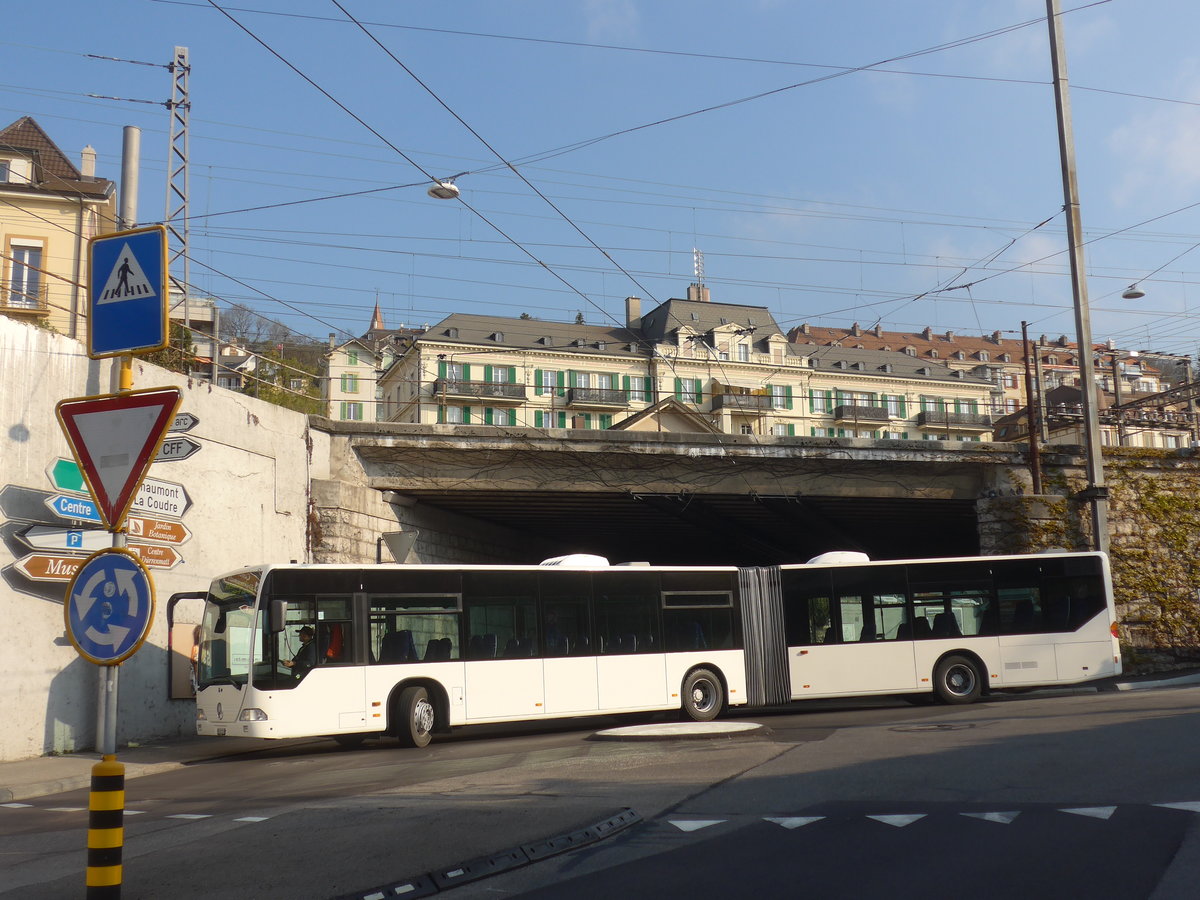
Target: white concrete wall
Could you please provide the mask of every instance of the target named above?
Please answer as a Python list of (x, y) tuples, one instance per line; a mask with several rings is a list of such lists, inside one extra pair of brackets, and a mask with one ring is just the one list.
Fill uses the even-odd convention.
[[(31, 524), (71, 525), (55, 517), (42, 501), (55, 491), (46, 470), (58, 458), (72, 455), (55, 417), (55, 404), (62, 399), (111, 393), (116, 389), (116, 366), (109, 360), (89, 361), (84, 344), (0, 316), (0, 628), (0, 723), (0, 761), (94, 747), (98, 667), (80, 658), (65, 635), (63, 609), (66, 582), (37, 582), (27, 579), (13, 564), (31, 551), (19, 536)], [(182, 519), (192, 537), (177, 549), (184, 561), (173, 570), (151, 569), (158, 604), (150, 636), (137, 654), (120, 666), (118, 745), (193, 732), (193, 702), (168, 699), (167, 600), (173, 592), (203, 589), (213, 575), (250, 563), (293, 559), (305, 561), (310, 464), (306, 416), (135, 361), (133, 389), (178, 385), (183, 391), (181, 410), (193, 413), (201, 421), (189, 434), (203, 446), (192, 458), (151, 465), (149, 477), (183, 484), (193, 503)]]

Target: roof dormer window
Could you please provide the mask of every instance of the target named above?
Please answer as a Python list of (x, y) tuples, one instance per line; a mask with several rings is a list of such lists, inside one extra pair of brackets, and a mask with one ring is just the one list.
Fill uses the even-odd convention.
[(496, 331), (498, 332), (494, 332), (490, 335), (490, 339), (495, 342), (504, 342), (504, 336), (503, 332)]

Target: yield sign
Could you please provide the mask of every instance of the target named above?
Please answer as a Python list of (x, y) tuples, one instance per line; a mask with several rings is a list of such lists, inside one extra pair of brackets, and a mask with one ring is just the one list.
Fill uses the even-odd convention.
[(61, 425), (107, 527), (114, 531), (118, 529), (181, 401), (179, 388), (159, 388), (104, 396), (64, 400), (57, 404), (56, 411)]

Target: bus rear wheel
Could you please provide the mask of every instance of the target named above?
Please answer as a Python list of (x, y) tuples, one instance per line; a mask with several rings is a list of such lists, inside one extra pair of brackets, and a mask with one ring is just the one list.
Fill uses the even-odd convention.
[(415, 686), (406, 688), (401, 692), (397, 705), (398, 723), (397, 731), (400, 744), (406, 747), (423, 748), (431, 742), (435, 719), (435, 710), (424, 687)]
[(944, 704), (969, 704), (979, 699), (982, 689), (981, 679), (978, 671), (973, 663), (965, 657), (956, 655), (945, 657), (936, 667), (934, 675), (934, 692)]
[(685, 678), (682, 688), (682, 710), (690, 720), (702, 722), (714, 720), (724, 708), (724, 689), (720, 678), (710, 670), (702, 668), (693, 671)]

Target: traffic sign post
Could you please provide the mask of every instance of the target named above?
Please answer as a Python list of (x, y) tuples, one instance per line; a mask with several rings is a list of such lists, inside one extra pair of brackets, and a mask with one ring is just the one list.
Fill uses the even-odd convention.
[(167, 246), (165, 226), (158, 225), (90, 238), (88, 251), (89, 294), (88, 323), (89, 357), (95, 359), (134, 353), (150, 352), (164, 348), (168, 342)]
[(179, 388), (160, 388), (112, 395), (64, 400), (57, 404), (56, 411), (61, 425), (106, 526), (112, 531), (117, 531), (171, 423), (182, 398)]

